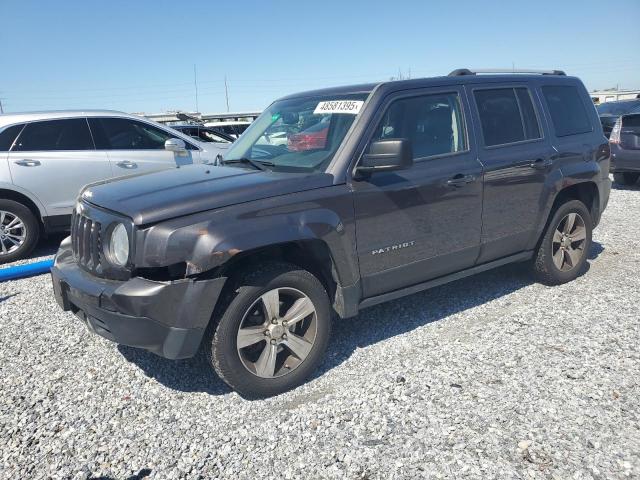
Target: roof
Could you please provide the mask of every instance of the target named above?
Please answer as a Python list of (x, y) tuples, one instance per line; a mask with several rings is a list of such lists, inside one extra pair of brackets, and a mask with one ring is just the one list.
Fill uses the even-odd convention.
[(565, 81), (569, 79), (575, 80), (575, 77), (560, 75), (547, 75), (514, 73), (516, 74), (492, 74), (470, 75), (446, 76), (431, 77), (363, 84), (334, 87), (330, 88), (301, 92), (283, 97), (277, 100), (286, 100), (296, 98), (334, 96), (363, 93), (367, 94), (372, 92), (375, 88), (386, 88), (399, 89), (424, 88), (434, 86), (486, 83), (511, 81), (518, 82), (538, 80), (542, 77), (547, 81)]
[(36, 111), (30, 112), (8, 113), (0, 114), (0, 125), (5, 125), (15, 123), (32, 121), (37, 120), (45, 120), (63, 118), (86, 117), (94, 117), (103, 116), (136, 118), (136, 116), (123, 112), (111, 110), (52, 110), (50, 111)]

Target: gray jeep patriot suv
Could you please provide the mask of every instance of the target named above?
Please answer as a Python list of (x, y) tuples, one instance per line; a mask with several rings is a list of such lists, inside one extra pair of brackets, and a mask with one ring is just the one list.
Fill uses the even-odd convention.
[(318, 365), (328, 344), (332, 316), (353, 317), (358, 310), (512, 262), (528, 262), (539, 280), (550, 285), (572, 281), (582, 270), (591, 247), (592, 230), (598, 223), (609, 198), (609, 146), (588, 93), (581, 82), (558, 71), (500, 75), (464, 70), (442, 77), (334, 88), (291, 95), (272, 103), (227, 152), (220, 166), (194, 165), (168, 171), (89, 185), (81, 193), (73, 215), (71, 236), (62, 242), (52, 272), (55, 295), (62, 309), (74, 312), (93, 332), (118, 343), (143, 348), (172, 360), (194, 356), (202, 344), (212, 367), (224, 381), (246, 398), (275, 395), (303, 383)]

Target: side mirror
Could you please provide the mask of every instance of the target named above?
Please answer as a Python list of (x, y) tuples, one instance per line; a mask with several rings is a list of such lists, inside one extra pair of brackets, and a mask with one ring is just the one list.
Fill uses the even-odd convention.
[(165, 150), (176, 152), (182, 152), (186, 151), (186, 146), (185, 142), (181, 139), (175, 138), (170, 138), (165, 141), (164, 146)]
[(355, 168), (357, 173), (368, 174), (375, 172), (383, 172), (399, 170), (410, 168), (413, 164), (413, 156), (411, 142), (407, 139), (386, 139), (372, 142), (369, 147), (368, 151), (363, 155), (359, 165)]

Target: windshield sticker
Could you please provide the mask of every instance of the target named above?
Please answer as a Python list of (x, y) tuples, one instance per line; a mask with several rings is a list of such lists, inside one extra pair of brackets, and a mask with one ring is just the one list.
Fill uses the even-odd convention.
[(363, 105), (364, 101), (340, 100), (335, 100), (333, 101), (325, 101), (319, 102), (314, 111), (313, 114), (350, 114), (357, 115), (360, 111)]

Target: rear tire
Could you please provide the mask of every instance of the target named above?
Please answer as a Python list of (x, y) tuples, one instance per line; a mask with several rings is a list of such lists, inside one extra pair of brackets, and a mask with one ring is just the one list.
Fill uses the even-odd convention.
[(581, 201), (572, 200), (563, 204), (556, 210), (547, 226), (539, 244), (534, 261), (534, 272), (538, 281), (547, 285), (558, 285), (574, 280), (582, 271), (591, 247), (593, 223), (589, 210)]
[(29, 208), (22, 204), (12, 200), (0, 199), (0, 264), (11, 262), (26, 257), (33, 249), (37, 244), (40, 234), (40, 227), (36, 218)]
[(239, 286), (225, 299), (214, 315), (203, 341), (205, 352), (213, 368), (223, 381), (245, 398), (262, 398), (276, 395), (294, 388), (305, 382), (317, 367), (323, 357), (329, 340), (332, 315), (332, 311), (328, 296), (322, 284), (314, 275), (291, 264), (271, 262), (260, 264), (240, 277), (234, 284)]
[(626, 185), (628, 186), (636, 184), (636, 183), (640, 177), (640, 173), (625, 172), (627, 173), (614, 173), (614, 179), (615, 183), (622, 185)]

